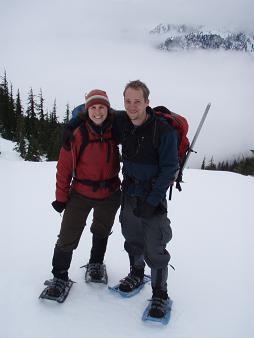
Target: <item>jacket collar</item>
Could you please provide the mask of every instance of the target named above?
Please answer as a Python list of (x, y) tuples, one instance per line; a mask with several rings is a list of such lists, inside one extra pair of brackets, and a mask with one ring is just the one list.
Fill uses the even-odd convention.
[(90, 130), (91, 130), (95, 133), (101, 135), (112, 125), (111, 120), (108, 115), (107, 120), (105, 120), (101, 126), (96, 125), (88, 116), (87, 120), (87, 124)]
[(131, 129), (135, 129), (137, 131), (146, 129), (148, 127), (154, 122), (155, 118), (155, 114), (152, 108), (148, 106), (146, 109), (146, 112), (148, 116), (148, 119), (142, 124), (138, 126), (136, 126), (132, 123), (127, 114), (126, 112), (126, 115), (128, 120), (129, 126), (130, 124)]

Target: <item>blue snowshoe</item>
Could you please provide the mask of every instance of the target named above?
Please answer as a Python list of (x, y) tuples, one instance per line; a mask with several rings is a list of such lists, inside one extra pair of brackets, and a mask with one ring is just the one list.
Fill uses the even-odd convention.
[(151, 277), (147, 275), (145, 275), (142, 279), (134, 275), (129, 274), (128, 276), (123, 279), (116, 285), (112, 287), (108, 287), (110, 291), (118, 293), (120, 295), (125, 298), (129, 298), (132, 297), (140, 292), (143, 288), (145, 284), (151, 281)]
[(167, 300), (161, 298), (155, 297), (153, 297), (149, 302), (148, 306), (146, 307), (142, 316), (142, 321), (147, 321), (158, 322), (164, 325), (168, 324), (170, 319), (172, 306), (173, 302), (170, 298), (166, 299)]

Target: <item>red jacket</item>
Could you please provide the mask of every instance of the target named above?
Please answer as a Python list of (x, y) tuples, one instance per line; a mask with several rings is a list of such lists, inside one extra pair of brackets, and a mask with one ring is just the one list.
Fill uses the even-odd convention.
[[(57, 164), (56, 185), (56, 200), (63, 202), (68, 202), (70, 190), (73, 190), (89, 198), (99, 199), (103, 199), (109, 196), (120, 187), (120, 180), (118, 176), (120, 168), (119, 159), (119, 152), (117, 144), (112, 138), (112, 130), (111, 125), (104, 130), (102, 134), (98, 134), (91, 126), (87, 120), (82, 126), (75, 130), (71, 151), (67, 151), (62, 146)], [(109, 189), (109, 188), (102, 187), (95, 189), (91, 186), (81, 183), (73, 178), (73, 174), (75, 171), (75, 177), (79, 180), (91, 180), (97, 182), (99, 182), (115, 178), (113, 186)], [(80, 129), (85, 127), (90, 141), (86, 146), (80, 155), (80, 148), (83, 142), (83, 137)]]

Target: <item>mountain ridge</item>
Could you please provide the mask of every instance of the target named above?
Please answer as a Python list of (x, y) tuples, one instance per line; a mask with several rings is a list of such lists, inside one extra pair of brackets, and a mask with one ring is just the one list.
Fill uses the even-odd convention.
[(254, 34), (241, 31), (214, 29), (208, 29), (207, 27), (200, 25), (195, 26), (182, 24), (181, 25), (169, 24), (163, 24), (161, 23), (152, 30), (150, 32), (151, 35), (159, 37), (160, 41), (157, 45), (157, 49), (169, 51), (180, 50), (217, 49), (238, 51), (252, 53), (254, 52)]

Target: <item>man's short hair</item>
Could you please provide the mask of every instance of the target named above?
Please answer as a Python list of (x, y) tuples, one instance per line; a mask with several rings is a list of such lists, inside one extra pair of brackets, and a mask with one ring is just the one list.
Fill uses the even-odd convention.
[(125, 87), (123, 92), (123, 96), (125, 96), (125, 93), (128, 88), (131, 88), (137, 90), (141, 89), (143, 93), (143, 96), (146, 102), (148, 100), (150, 92), (148, 88), (145, 83), (144, 83), (139, 80), (133, 80), (135, 81), (130, 81)]

